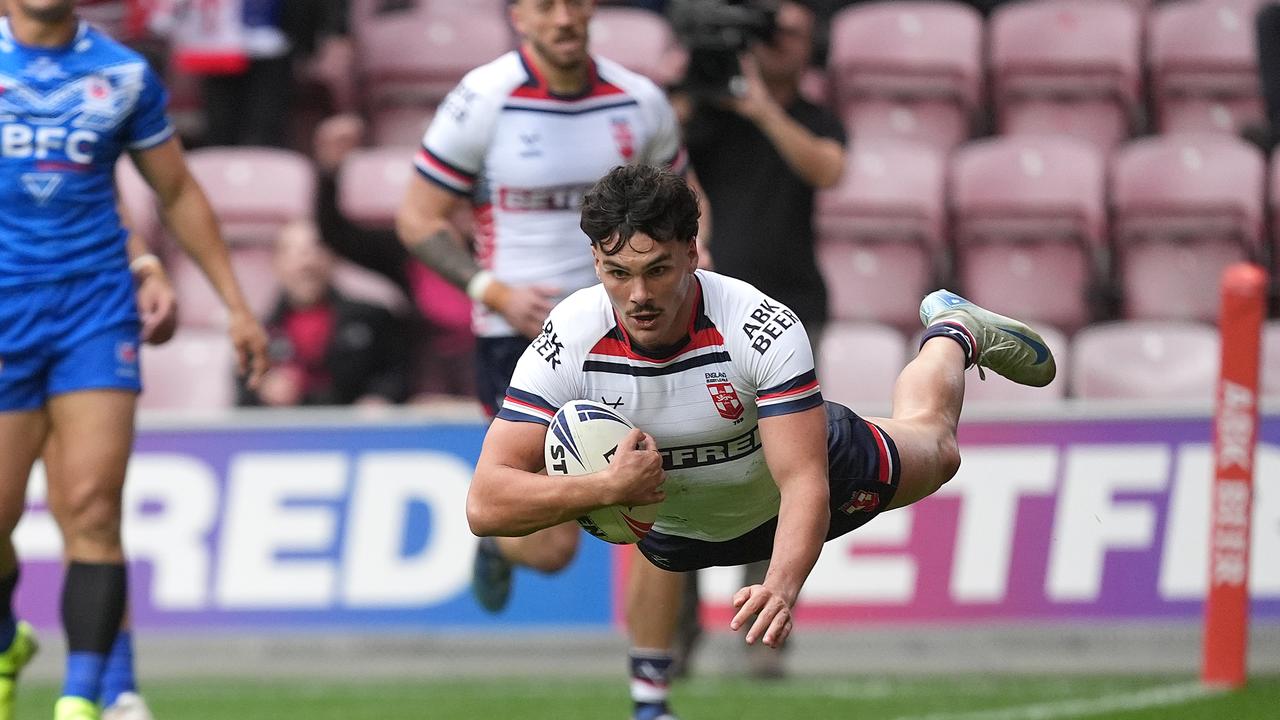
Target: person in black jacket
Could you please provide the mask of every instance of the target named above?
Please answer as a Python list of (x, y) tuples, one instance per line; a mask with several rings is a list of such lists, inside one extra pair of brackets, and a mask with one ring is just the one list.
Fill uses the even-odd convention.
[(343, 296), (333, 285), (334, 257), (319, 241), (317, 229), (310, 221), (299, 221), (286, 226), (276, 244), (276, 267), (282, 290), (276, 309), (264, 322), (270, 335), (269, 353), (273, 364), (255, 393), (242, 385), (239, 404), (277, 406), (373, 404), (399, 403), (406, 399), (409, 387), (407, 330), (404, 321), (383, 308)]

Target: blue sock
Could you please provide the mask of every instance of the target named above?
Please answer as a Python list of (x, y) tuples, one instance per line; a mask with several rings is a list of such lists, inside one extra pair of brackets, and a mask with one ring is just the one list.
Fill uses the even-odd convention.
[(66, 673), (62, 693), (64, 697), (70, 696), (82, 698), (96, 703), (100, 693), (102, 671), (106, 662), (106, 655), (87, 651), (76, 651), (68, 653), (66, 665)]
[(120, 630), (106, 660), (101, 679), (101, 706), (105, 708), (112, 707), (122, 693), (137, 691), (136, 680), (134, 672), (133, 649), (130, 631)]

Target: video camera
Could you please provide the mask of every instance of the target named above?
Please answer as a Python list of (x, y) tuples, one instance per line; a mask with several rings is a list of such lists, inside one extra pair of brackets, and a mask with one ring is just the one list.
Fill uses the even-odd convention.
[(721, 97), (740, 94), (741, 72), (738, 55), (756, 41), (771, 42), (775, 32), (779, 0), (672, 0), (668, 3), (667, 15), (678, 37), (690, 53), (687, 74), (679, 89), (695, 97)]

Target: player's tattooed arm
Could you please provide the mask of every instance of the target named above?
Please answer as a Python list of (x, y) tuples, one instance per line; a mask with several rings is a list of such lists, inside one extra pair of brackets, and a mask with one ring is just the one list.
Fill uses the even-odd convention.
[(480, 270), (470, 251), (462, 245), (448, 228), (442, 227), (428, 234), (409, 248), (414, 256), (455, 286), (464, 289)]

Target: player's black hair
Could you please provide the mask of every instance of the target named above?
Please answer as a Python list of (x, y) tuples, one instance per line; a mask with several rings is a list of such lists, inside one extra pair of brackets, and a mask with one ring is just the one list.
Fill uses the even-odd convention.
[(580, 228), (605, 255), (615, 255), (638, 231), (658, 241), (692, 241), (696, 235), (700, 213), (696, 196), (683, 178), (668, 171), (644, 164), (615, 167), (585, 195), (582, 205)]

